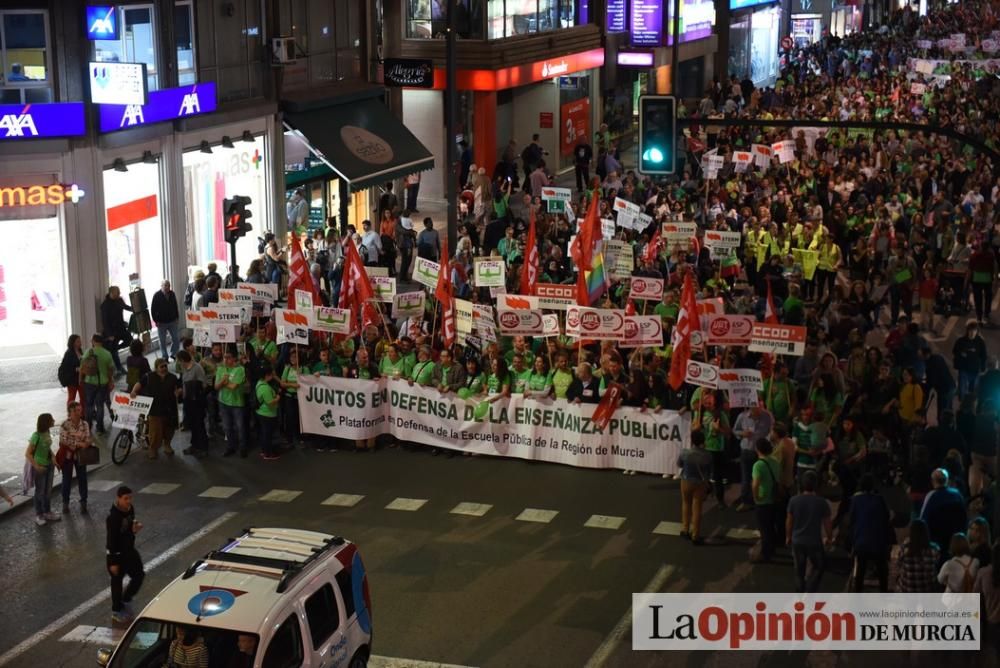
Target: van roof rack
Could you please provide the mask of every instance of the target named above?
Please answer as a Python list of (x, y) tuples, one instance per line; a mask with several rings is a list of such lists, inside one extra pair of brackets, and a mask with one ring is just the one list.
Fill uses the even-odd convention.
[[(228, 540), (223, 549), (211, 551), (202, 558), (194, 562), (183, 574), (182, 579), (189, 579), (204, 565), (238, 564), (258, 567), (272, 574), (280, 571), (280, 577), (276, 591), (281, 594), (286, 591), (298, 575), (308, 568), (312, 563), (332, 548), (340, 547), (346, 542), (342, 537), (334, 536), (322, 540), (319, 546), (304, 535), (298, 537), (293, 533), (289, 534), (248, 528), (241, 538)], [(287, 540), (296, 544), (285, 551), (301, 554), (305, 557), (302, 561), (233, 552), (232, 548), (239, 548), (241, 539), (255, 539), (252, 544), (246, 546), (252, 549), (268, 549), (266, 538)], [(280, 546), (274, 545), (273, 549), (280, 550)]]

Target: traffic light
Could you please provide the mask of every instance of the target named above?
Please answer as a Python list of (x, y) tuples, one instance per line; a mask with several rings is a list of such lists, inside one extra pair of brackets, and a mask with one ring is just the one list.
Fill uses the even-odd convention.
[(673, 174), (675, 170), (676, 116), (675, 98), (671, 96), (657, 95), (648, 95), (639, 97), (639, 172), (643, 174), (658, 175)]
[(236, 195), (231, 199), (223, 199), (223, 214), (225, 229), (225, 242), (234, 243), (252, 229), (252, 225), (246, 220), (252, 216), (252, 212), (246, 208), (252, 201), (250, 197)]

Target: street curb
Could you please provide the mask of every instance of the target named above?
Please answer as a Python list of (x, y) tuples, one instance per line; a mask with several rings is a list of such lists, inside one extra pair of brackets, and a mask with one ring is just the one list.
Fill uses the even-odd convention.
[[(6, 516), (15, 514), (21, 507), (33, 504), (33, 496), (24, 496), (18, 491), (10, 494), (14, 501), (14, 505), (11, 506), (0, 500), (2, 507), (0, 510), (0, 522), (3, 522)], [(87, 469), (88, 479), (91, 474), (96, 473), (112, 465), (110, 458), (110, 452), (107, 453), (107, 459), (104, 459), (104, 454), (102, 451), (102, 463)], [(61, 491), (61, 475), (60, 482), (53, 484), (52, 493), (52, 497), (57, 498), (56, 494), (57, 490)]]

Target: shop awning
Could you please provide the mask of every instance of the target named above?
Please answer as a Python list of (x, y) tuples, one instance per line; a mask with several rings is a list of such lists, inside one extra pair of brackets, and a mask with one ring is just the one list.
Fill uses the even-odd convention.
[(284, 121), (289, 128), (299, 133), (321, 160), (337, 175), (349, 182), (351, 190), (360, 190), (417, 172), (434, 168), (434, 158), (430, 152), (388, 109), (379, 99), (370, 98), (351, 103), (287, 113)]

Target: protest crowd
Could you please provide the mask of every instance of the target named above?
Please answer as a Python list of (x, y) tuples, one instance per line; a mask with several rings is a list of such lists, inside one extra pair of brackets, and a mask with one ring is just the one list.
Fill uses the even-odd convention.
[[(175, 428), (191, 433), (190, 455), (247, 455), (254, 445), (264, 460), (276, 459), (288, 448), (376, 450), (397, 446), (450, 455), (486, 452), (399, 437), (390, 431), (348, 440), (325, 434), (316, 419), (300, 416), (300, 392), (348, 381), (389, 382), (419, 389), (422, 400), (469, 406), (465, 415), (488, 431), (497, 406), (530, 400), (585, 418), (594, 441), (629, 447), (631, 438), (607, 435), (622, 414), (645, 426), (675, 419), (683, 428), (653, 468), (622, 457), (580, 463), (679, 478), (684, 536), (700, 546), (702, 509), (710, 505), (755, 513), (760, 536), (752, 560), (769, 563), (786, 544), (791, 547), (799, 591), (819, 589), (828, 541), (852, 555), (853, 587), (862, 589), (870, 567), (881, 590), (987, 592), (989, 629), (1000, 630), (1000, 580), (991, 569), (1000, 503), (996, 473), (1000, 367), (985, 342), (998, 272), (1000, 182), (986, 151), (933, 130), (948, 126), (988, 149), (998, 149), (1000, 112), (997, 1), (952, 4), (923, 18), (902, 9), (884, 29), (821, 41), (789, 54), (776, 85), (762, 90), (722, 81), (678, 111), (685, 127), (677, 177), (661, 181), (623, 168), (616, 144), (604, 131), (579, 141), (584, 162), (576, 191), (555, 186), (540, 147), (507, 151), (493, 170), (467, 165), (457, 241), (454, 248), (393, 196), (380, 203), (377, 219), (356, 229), (291, 234), (286, 249), (270, 237), (243, 280), (226, 285), (214, 267), (197, 274), (184, 295), (162, 292), (186, 318), (187, 332), (150, 368), (138, 347), (123, 365), (99, 335), (91, 348), (71, 339), (64, 384), (81, 392), (89, 425), (103, 431), (108, 388), (151, 398), (149, 459), (171, 454)], [(768, 127), (776, 119), (920, 123), (927, 131)], [(935, 352), (930, 343), (954, 314), (964, 328), (951, 351)], [(905, 489), (910, 515), (889, 512), (885, 489)], [(760, 126), (725, 125), (726, 118), (757, 119)], [(124, 367), (128, 384), (115, 387), (115, 367)]]

